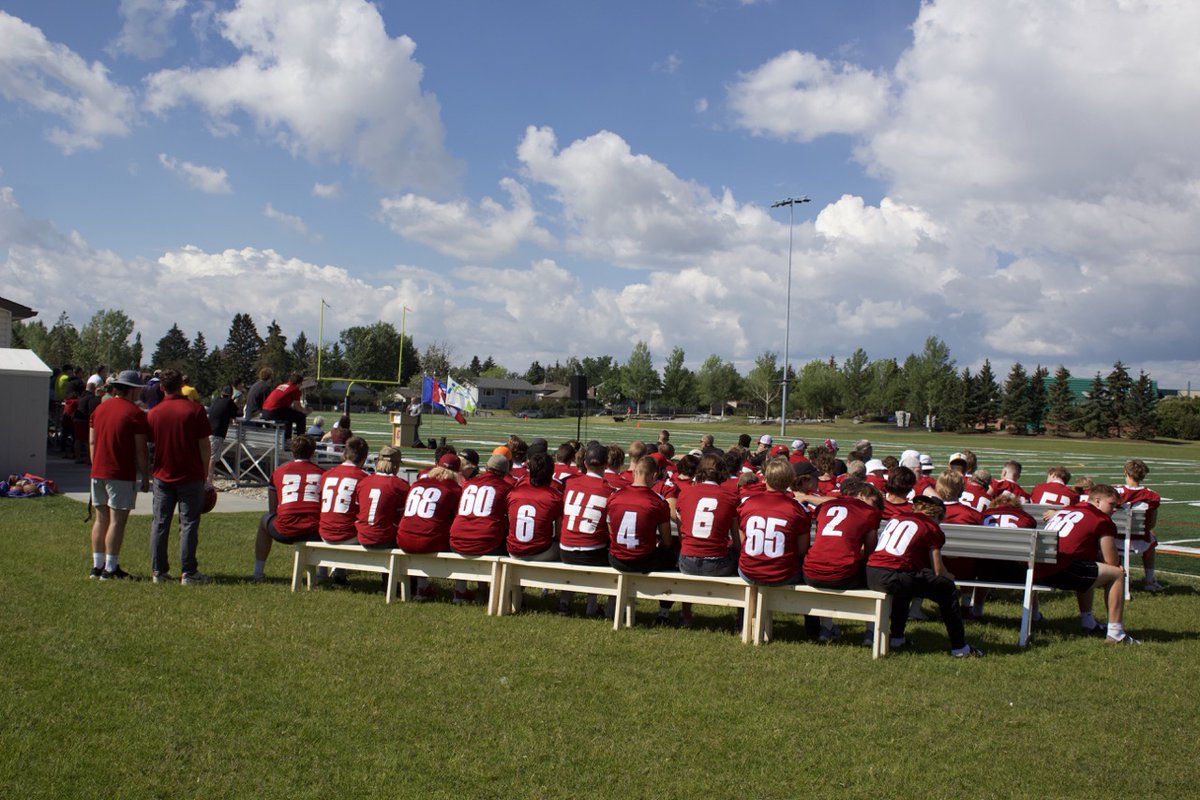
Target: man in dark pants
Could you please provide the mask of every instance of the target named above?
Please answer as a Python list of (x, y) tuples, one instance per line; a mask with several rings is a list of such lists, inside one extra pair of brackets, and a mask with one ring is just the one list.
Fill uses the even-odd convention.
[(182, 376), (176, 369), (163, 370), (161, 380), (164, 398), (148, 415), (151, 441), (155, 443), (153, 462), (153, 515), (151, 535), (151, 560), (155, 584), (170, 581), (167, 547), (170, 526), (178, 505), (180, 519), (180, 537), (181, 583), (187, 585), (207, 582), (208, 578), (199, 572), (196, 557), (199, 525), (211, 452), (210, 441), (211, 430), (204, 407), (189, 400), (181, 394)]

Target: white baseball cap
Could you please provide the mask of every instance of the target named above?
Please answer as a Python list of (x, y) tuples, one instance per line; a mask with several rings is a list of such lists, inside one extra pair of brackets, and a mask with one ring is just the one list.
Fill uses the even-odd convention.
[(760, 444), (766, 445), (770, 445), (774, 442), (772, 436), (768, 434), (763, 434), (758, 440)]

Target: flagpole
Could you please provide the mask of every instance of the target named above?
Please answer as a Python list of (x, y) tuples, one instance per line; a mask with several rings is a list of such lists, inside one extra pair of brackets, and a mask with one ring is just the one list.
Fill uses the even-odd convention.
[(323, 346), (323, 325), (324, 309), (327, 303), (322, 297), (320, 306), (319, 323), (318, 349), (317, 358), (317, 379), (320, 380), (321, 372), (321, 366)]

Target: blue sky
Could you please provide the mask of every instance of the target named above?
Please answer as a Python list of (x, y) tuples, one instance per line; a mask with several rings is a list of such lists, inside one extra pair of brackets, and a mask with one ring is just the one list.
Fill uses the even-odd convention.
[(397, 323), (403, 306), (417, 343), (449, 341), (459, 361), (490, 353), (511, 369), (574, 355), (610, 353), (621, 359), (643, 338), (660, 364), (675, 344), (696, 364), (713, 352), (745, 366), (762, 350), (782, 350), (788, 216), (767, 207), (782, 196), (807, 193), (813, 202), (797, 210), (792, 360), (845, 356), (860, 345), (873, 356), (903, 356), (939, 333), (961, 364), (1064, 363), (1082, 375), (1121, 359), (1173, 386), (1199, 376), (1195, 348), (1200, 167), (1194, 156), (1200, 92), (1194, 81), (1200, 12), (1169, 3), (885, 2), (366, 3), (361, 0), (121, 0), (90, 2), (0, 0), (0, 258), (9, 298), (38, 307), (49, 323), (64, 308), (79, 325), (98, 308), (122, 307), (153, 343), (173, 321), (220, 343), (235, 311), (313, 335), (321, 296), (332, 302), (331, 329), (383, 318)]

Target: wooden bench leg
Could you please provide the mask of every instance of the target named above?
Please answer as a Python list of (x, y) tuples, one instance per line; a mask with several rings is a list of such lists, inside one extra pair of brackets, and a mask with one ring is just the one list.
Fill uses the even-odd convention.
[(499, 560), (492, 562), (491, 573), (491, 579), (489, 587), (487, 616), (498, 616), (500, 613), (499, 608), (501, 603), (502, 589), (500, 580), (502, 569), (502, 564)]
[(293, 572), (291, 589), (293, 593), (299, 591), (301, 585), (303, 570), (302, 564), (303, 560), (302, 554), (304, 549), (303, 543), (299, 543), (295, 547)]
[(387, 583), (387, 588), (385, 592), (385, 602), (390, 604), (396, 599), (397, 575), (401, 573), (400, 566), (400, 557), (395, 553), (391, 553), (389, 557), (388, 567), (388, 571), (386, 575)]
[(751, 641), (756, 645), (764, 644), (764, 623), (770, 614), (765, 608), (765, 593), (759, 592), (756, 600), (754, 612), (751, 616), (748, 610), (743, 625), (743, 642), (747, 641), (744, 636), (747, 630), (752, 630), (752, 636)]
[(756, 586), (748, 584), (746, 588), (744, 597), (745, 607), (743, 613), (741, 636), (742, 643), (747, 645), (752, 639), (752, 626), (756, 623), (758, 616), (758, 610), (756, 607), (759, 601), (760, 595)]
[(613, 618), (613, 631), (621, 630), (623, 618), (624, 620), (627, 614), (626, 599), (626, 593), (628, 590), (626, 583), (626, 577), (622, 572), (618, 577), (617, 593), (615, 600), (615, 608)]

